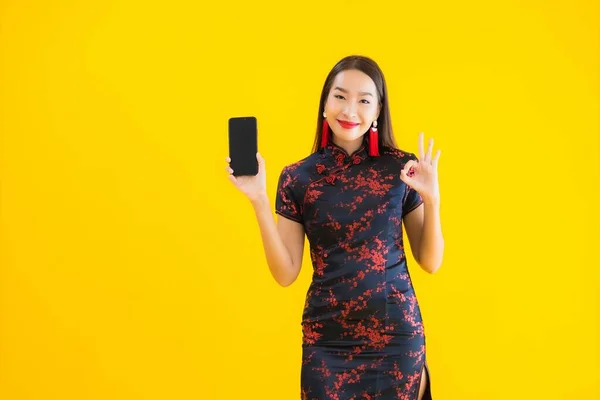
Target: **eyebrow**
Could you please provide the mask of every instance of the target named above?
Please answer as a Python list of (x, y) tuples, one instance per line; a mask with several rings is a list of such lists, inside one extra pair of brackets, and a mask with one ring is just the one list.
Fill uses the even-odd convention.
[[(335, 87), (334, 90), (338, 90), (345, 93), (349, 93), (348, 92), (347, 90), (340, 87)], [(359, 92), (359, 95), (363, 95), (374, 96), (371, 93), (367, 92)]]

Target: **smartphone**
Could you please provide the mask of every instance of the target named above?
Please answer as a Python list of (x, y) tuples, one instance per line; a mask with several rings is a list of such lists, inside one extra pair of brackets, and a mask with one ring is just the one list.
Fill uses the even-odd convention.
[(253, 176), (258, 174), (258, 162), (256, 156), (257, 150), (257, 119), (253, 116), (248, 116), (244, 117), (233, 117), (229, 119), (229, 156), (231, 160), (230, 165), (234, 176), (246, 176), (251, 175)]

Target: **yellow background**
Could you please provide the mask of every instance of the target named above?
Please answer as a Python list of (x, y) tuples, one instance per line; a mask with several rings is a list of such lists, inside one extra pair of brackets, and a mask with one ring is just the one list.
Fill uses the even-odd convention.
[(598, 269), (600, 265), (599, 8), (595, 1), (409, 2), (326, 1), (310, 2), (235, 2), (53, 1), (4, 0), (0, 5), (0, 86), (2, 149), (1, 168), (0, 399), (299, 399), (302, 309), (312, 270), (307, 250), (300, 279), (289, 288), (279, 288), (268, 272), (251, 204), (226, 180), (227, 118), (254, 114), (259, 120), (259, 149), (266, 160), (269, 192), (273, 203), (280, 169), (308, 155), (313, 141), (320, 89), (331, 66), (348, 53), (374, 57), (386, 74), (396, 138), (402, 148), (415, 153), (420, 130), (442, 150), (439, 171), (446, 252), (441, 270), (433, 276), (421, 271), (410, 256), (409, 264), (424, 317), (434, 399), (598, 399)]

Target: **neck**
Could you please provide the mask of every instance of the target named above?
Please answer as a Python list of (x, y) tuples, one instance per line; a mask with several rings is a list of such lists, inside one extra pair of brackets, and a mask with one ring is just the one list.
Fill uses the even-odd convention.
[(355, 152), (362, 146), (364, 138), (364, 136), (362, 136), (354, 140), (350, 141), (341, 140), (334, 135), (333, 136), (333, 143), (339, 147), (345, 150), (348, 155), (352, 155)]

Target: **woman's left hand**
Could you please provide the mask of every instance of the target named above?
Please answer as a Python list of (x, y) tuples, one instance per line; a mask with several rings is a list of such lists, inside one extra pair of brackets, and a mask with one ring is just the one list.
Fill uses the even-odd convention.
[[(437, 168), (441, 151), (437, 150), (434, 158), (432, 160), (433, 142), (433, 138), (429, 139), (429, 146), (426, 154), (424, 151), (424, 134), (420, 132), (419, 139), (419, 161), (409, 160), (405, 165), (400, 174), (401, 180), (418, 192), (425, 202), (439, 202), (439, 196), (438, 173)], [(414, 172), (409, 176), (408, 174), (411, 167)]]

